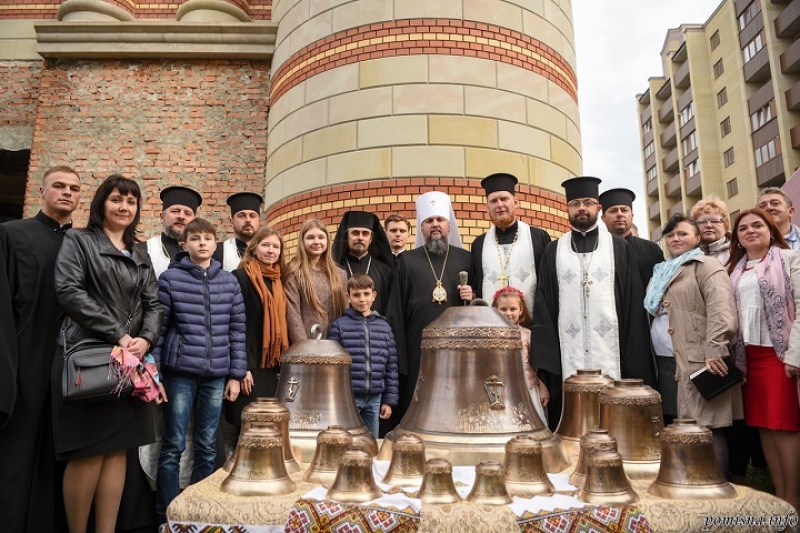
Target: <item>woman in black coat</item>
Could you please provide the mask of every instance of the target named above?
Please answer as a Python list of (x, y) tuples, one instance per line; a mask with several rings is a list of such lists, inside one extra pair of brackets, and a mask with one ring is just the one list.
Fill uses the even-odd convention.
[[(122, 346), (139, 358), (143, 358), (157, 341), (163, 312), (159, 302), (156, 278), (148, 255), (134, 246), (140, 213), (141, 192), (137, 182), (115, 174), (103, 182), (92, 200), (87, 228), (83, 230), (70, 230), (65, 237), (55, 266), (55, 283), (58, 301), (64, 312), (59, 342), (64, 352), (85, 341), (96, 340)], [(55, 440), (57, 459), (68, 461), (64, 476), (64, 500), (70, 533), (86, 532), (90, 510), (94, 507), (96, 533), (114, 533), (126, 473), (126, 450), (154, 442), (151, 405), (133, 397), (86, 405), (62, 404), (61, 376), (64, 362), (63, 357), (55, 357), (52, 378)]]
[(246, 317), (246, 349), (248, 356), (248, 373), (241, 383), (241, 393), (235, 402), (225, 402), (226, 420), (237, 427), (241, 427), (241, 414), (244, 407), (259, 397), (272, 397), (276, 396), (280, 366), (280, 356), (288, 347), (288, 338), (286, 316), (286, 299), (280, 277), (284, 266), (283, 241), (280, 233), (268, 226), (259, 230), (249, 242), (239, 268), (232, 272), (240, 284), (245, 303)]

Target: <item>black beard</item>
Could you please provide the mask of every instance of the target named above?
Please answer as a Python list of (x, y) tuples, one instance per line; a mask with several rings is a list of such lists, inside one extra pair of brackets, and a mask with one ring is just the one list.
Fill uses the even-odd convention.
[(442, 255), (446, 253), (448, 249), (449, 244), (446, 238), (440, 238), (434, 237), (428, 239), (425, 244), (425, 248), (427, 249), (430, 254), (437, 255)]
[(592, 217), (590, 214), (589, 217), (585, 219), (580, 220), (574, 219), (576, 220), (570, 219), (570, 223), (572, 227), (579, 231), (586, 231), (597, 223), (597, 216)]

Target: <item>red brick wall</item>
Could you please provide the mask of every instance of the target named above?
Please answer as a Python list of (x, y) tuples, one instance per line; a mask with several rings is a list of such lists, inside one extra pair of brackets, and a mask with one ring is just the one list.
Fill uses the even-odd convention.
[(33, 126), (39, 97), (39, 91), (42, 62), (10, 61), (0, 61), (0, 126)]
[(56, 19), (58, 8), (63, 0), (8, 0), (0, 2), (2, 9), (0, 9), (0, 20), (9, 19)]
[(229, 231), (226, 199), (231, 193), (246, 190), (262, 193), (264, 186), (268, 100), (268, 63), (255, 61), (48, 61), (40, 76), (42, 84), (31, 155), (26, 216), (38, 210), (37, 184), (42, 172), (54, 164), (69, 164), (82, 174), (84, 185), (84, 203), (75, 221), (83, 225), (93, 192), (102, 179), (113, 173), (121, 173), (138, 180), (143, 187), (146, 202), (142, 215), (142, 228), (147, 236), (158, 232), (159, 191), (168, 185), (185, 184), (201, 192), (204, 198), (199, 215), (214, 221), (223, 220), (222, 231)]

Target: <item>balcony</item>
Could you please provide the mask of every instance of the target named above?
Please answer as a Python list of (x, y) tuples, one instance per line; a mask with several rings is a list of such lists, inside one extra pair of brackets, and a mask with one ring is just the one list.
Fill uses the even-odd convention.
[(648, 196), (653, 196), (658, 197), (659, 181), (657, 177), (648, 181), (646, 187)]
[(771, 140), (780, 136), (780, 131), (777, 117), (770, 120), (752, 134), (752, 142), (754, 147), (760, 147), (766, 144)]
[(689, 62), (685, 61), (677, 71), (674, 76), (675, 86), (681, 88), (688, 88), (690, 85), (690, 77)]
[(659, 117), (659, 122), (664, 123), (672, 122), (674, 119), (674, 110), (673, 103), (670, 97), (659, 109), (658, 115)]
[(656, 201), (656, 202), (652, 204), (649, 208), (649, 220), (660, 220), (660, 201)]
[(663, 147), (670, 148), (675, 146), (677, 141), (676, 130), (676, 124), (673, 120), (669, 125), (661, 134), (660, 137), (661, 146)]
[(795, 149), (800, 149), (800, 125), (793, 127), (790, 131), (790, 136), (792, 147)]
[(662, 237), (662, 230), (659, 226), (650, 232), (650, 240), (653, 242), (658, 242)]
[(785, 172), (782, 157), (779, 155), (756, 169), (758, 187), (781, 186), (785, 181)]
[(685, 139), (690, 133), (696, 129), (695, 122), (695, 117), (692, 117), (689, 121), (680, 128), (680, 135), (681, 139)]
[(652, 107), (653, 106), (649, 105), (641, 112), (640, 117), (640, 123), (643, 124), (649, 119), (652, 117)]
[(687, 179), (686, 180), (686, 194), (689, 196), (702, 196), (701, 180), (701, 176), (700, 172), (696, 172), (696, 173)]
[(735, 14), (737, 18), (744, 10), (753, 0), (735, 0), (734, 4), (735, 10)]
[(653, 141), (654, 137), (654, 131), (652, 128), (651, 130), (644, 134), (643, 141), (643, 145), (646, 146)]
[(787, 108), (791, 111), (795, 111), (800, 110), (800, 82), (796, 82), (792, 87), (788, 89), (785, 93)]
[(681, 177), (680, 173), (676, 173), (673, 177), (668, 180), (665, 185), (665, 192), (666, 196), (673, 198), (680, 197), (681, 193)]
[(672, 150), (663, 158), (662, 162), (662, 166), (665, 171), (670, 172), (674, 172), (678, 167), (679, 158), (678, 153), (677, 147)]
[(786, 74), (791, 73), (795, 73), (800, 71), (800, 38), (791, 44), (780, 56), (781, 71)]
[(740, 48), (743, 48), (757, 36), (764, 28), (762, 12), (760, 10), (742, 31), (739, 32)]
[(671, 217), (676, 214), (683, 213), (683, 205), (682, 201), (678, 201), (678, 202), (668, 209), (668, 217)]
[(769, 60), (767, 52), (767, 48), (766, 46), (758, 52), (745, 64), (743, 69), (744, 73), (745, 82), (750, 83), (756, 83), (765, 81), (769, 79), (770, 73)]
[(748, 102), (748, 111), (750, 115), (766, 105), (774, 98), (773, 86), (772, 81), (765, 84), (749, 97)]
[(794, 0), (784, 8), (780, 15), (774, 21), (777, 37), (789, 39), (795, 37), (800, 30), (800, 0)]

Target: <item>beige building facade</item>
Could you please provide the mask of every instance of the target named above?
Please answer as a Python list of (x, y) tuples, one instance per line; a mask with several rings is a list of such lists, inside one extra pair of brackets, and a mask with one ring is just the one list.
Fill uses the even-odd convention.
[(800, 165), (800, 42), (800, 1), (778, 2), (767, 0), (724, 0), (703, 25), (685, 25), (668, 31), (662, 51), (663, 74), (648, 80), (647, 88), (637, 99), (649, 236), (654, 241), (661, 239), (661, 229), (672, 214), (689, 211), (700, 198), (713, 194), (725, 201), (733, 218), (741, 210), (755, 206), (760, 189), (783, 185)]

